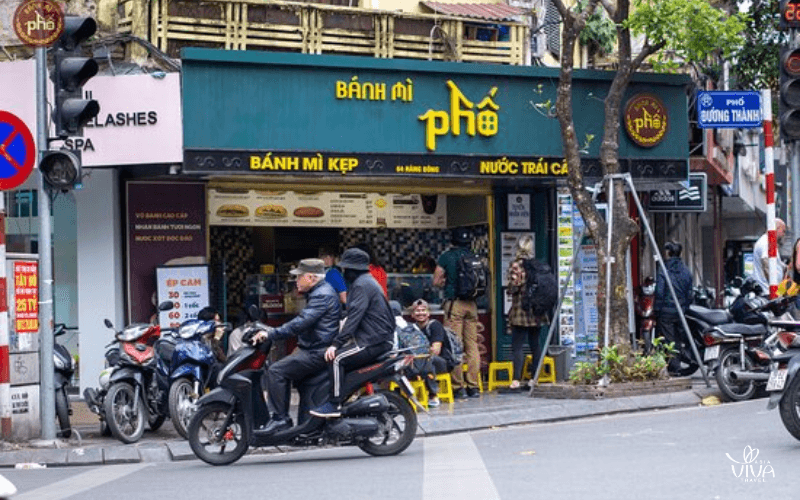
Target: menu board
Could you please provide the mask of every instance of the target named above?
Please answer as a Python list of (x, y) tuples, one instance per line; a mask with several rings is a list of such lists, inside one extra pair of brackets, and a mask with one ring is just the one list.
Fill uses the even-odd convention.
[(171, 310), (159, 312), (159, 324), (163, 327), (175, 328), (187, 320), (196, 319), (200, 310), (209, 305), (209, 289), (208, 266), (202, 265), (198, 266), (165, 266), (156, 268), (157, 292), (158, 302), (171, 301), (175, 304)]
[(214, 225), (310, 227), (325, 226), (352, 228), (386, 227), (391, 228), (446, 228), (446, 196), (438, 195), (326, 192), (281, 191), (215, 188), (208, 191), (209, 224)]

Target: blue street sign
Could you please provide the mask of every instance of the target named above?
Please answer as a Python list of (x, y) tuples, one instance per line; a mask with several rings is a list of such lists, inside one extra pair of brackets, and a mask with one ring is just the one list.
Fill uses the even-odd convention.
[(703, 128), (757, 128), (762, 126), (761, 107), (761, 97), (759, 91), (698, 91), (697, 98), (697, 106), (698, 127)]

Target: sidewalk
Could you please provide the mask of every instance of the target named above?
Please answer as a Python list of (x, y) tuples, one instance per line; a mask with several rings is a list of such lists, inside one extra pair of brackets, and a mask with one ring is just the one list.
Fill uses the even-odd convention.
[[(700, 376), (695, 375), (692, 390), (662, 394), (593, 400), (563, 400), (531, 398), (525, 393), (513, 394), (483, 393), (480, 398), (456, 401), (452, 404), (443, 403), (440, 407), (418, 415), (418, 437), (522, 424), (554, 422), (587, 417), (660, 409), (697, 406), (705, 397), (719, 395), (715, 385), (708, 389)], [(82, 400), (72, 400), (72, 425), (80, 436), (54, 442), (34, 442), (18, 444), (0, 443), (0, 467), (13, 467), (19, 464), (42, 464), (47, 466), (92, 465), (146, 462), (161, 462), (196, 459), (187, 442), (179, 436), (168, 420), (157, 432), (147, 432), (137, 444), (125, 445), (111, 437), (101, 436), (98, 417), (90, 412)], [(275, 448), (254, 450), (250, 453), (271, 453)]]

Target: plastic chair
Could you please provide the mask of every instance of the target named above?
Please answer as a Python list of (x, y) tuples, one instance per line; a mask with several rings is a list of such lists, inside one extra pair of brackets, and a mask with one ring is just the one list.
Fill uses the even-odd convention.
[[(556, 383), (556, 376), (554, 359), (549, 356), (544, 356), (542, 367), (538, 380), (538, 383)], [(530, 367), (532, 363), (532, 355), (527, 355), (524, 362), (522, 379), (528, 379), (532, 378)]]
[[(492, 391), (496, 388), (501, 387), (507, 387), (511, 384), (513, 376), (513, 362), (509, 361), (497, 361), (489, 363), (488, 382), (488, 391)], [(505, 379), (498, 378), (498, 374), (503, 371), (507, 373)]]
[(454, 396), (452, 388), (452, 382), (450, 373), (437, 374), (436, 379), (439, 385), (439, 390), (438, 397), (443, 402), (454, 403)]

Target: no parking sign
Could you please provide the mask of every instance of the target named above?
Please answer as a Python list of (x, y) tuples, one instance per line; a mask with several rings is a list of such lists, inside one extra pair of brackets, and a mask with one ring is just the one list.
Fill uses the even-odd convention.
[(13, 114), (5, 111), (0, 111), (0, 190), (12, 189), (24, 183), (32, 171), (34, 166), (37, 154), (32, 134), (23, 121)]

